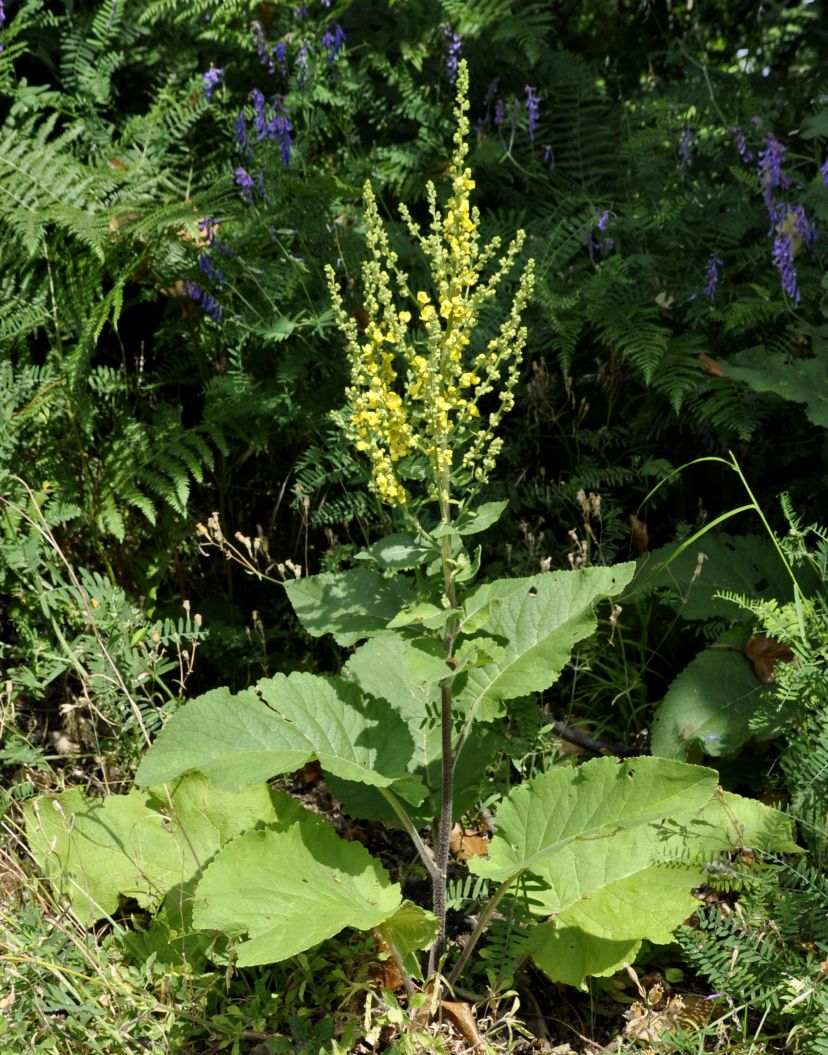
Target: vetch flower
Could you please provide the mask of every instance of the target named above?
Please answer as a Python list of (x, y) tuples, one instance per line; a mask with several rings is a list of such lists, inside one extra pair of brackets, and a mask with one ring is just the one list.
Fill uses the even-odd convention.
[(303, 85), (305, 80), (309, 59), (309, 51), (308, 42), (304, 40), (300, 48), (296, 61), (296, 65), (299, 71), (299, 86)]
[(245, 116), (243, 112), (239, 112), (234, 121), (234, 134), (237, 145), (244, 156), (249, 160), (252, 156), (252, 152), (246, 127)]
[(222, 270), (214, 265), (209, 255), (205, 252), (199, 253), (198, 267), (201, 272), (206, 275), (209, 280), (215, 282), (221, 287), (225, 282)]
[(502, 99), (498, 99), (495, 104), (493, 118), (493, 122), (496, 128), (500, 128), (503, 123), (505, 114), (505, 104)]
[(254, 112), (254, 128), (257, 134), (258, 142), (266, 139), (279, 142), (283, 166), (286, 168), (290, 166), (292, 145), (292, 124), (282, 104), (277, 100), (273, 107), (268, 105), (261, 91), (253, 89), (250, 94)]
[(824, 187), (828, 188), (828, 156), (822, 166), (820, 167), (819, 172), (822, 178), (823, 184)]
[(804, 245), (811, 246), (816, 240), (816, 228), (814, 223), (808, 219), (803, 204), (797, 204), (792, 211), (793, 225), (796, 234)]
[(255, 20), (251, 24), (254, 36), (254, 40), (259, 58), (261, 64), (267, 67), (268, 72), (272, 75), (275, 74), (275, 67), (274, 60), (265, 37), (261, 23)]
[(709, 254), (705, 272), (705, 286), (703, 292), (705, 296), (712, 301), (715, 297), (717, 287), (719, 279), (719, 268), (723, 266), (723, 262), (714, 251)]
[(729, 134), (734, 138), (738, 152), (743, 163), (750, 163), (754, 158), (753, 153), (748, 149), (744, 133), (739, 126), (733, 125), (728, 128)]
[(273, 58), (278, 65), (283, 75), (287, 75), (288, 70), (287, 63), (287, 46), (285, 40), (280, 40), (272, 49)]
[(600, 213), (596, 222), (597, 229), (602, 233), (607, 231), (610, 216), (609, 211), (605, 210)]
[(528, 115), (528, 132), (530, 141), (534, 142), (536, 130), (539, 118), (539, 111), (540, 97), (536, 94), (537, 88), (527, 85), (526, 88), (527, 98), (525, 103)]
[(215, 246), (215, 232), (219, 225), (218, 221), (211, 217), (207, 216), (197, 221), (197, 227), (202, 240), (209, 249)]
[(203, 74), (203, 88), (206, 101), (211, 101), (215, 90), (219, 83), (223, 80), (224, 72), (224, 68), (219, 68), (215, 67), (211, 64), (210, 68)]
[(322, 35), (321, 42), (322, 46), (328, 50), (328, 62), (334, 62), (338, 53), (346, 42), (346, 36), (341, 26), (337, 23), (333, 31), (328, 27)]
[(787, 152), (785, 147), (771, 133), (764, 138), (764, 149), (759, 151), (759, 160), (758, 173), (766, 206), (770, 209), (775, 199), (775, 191), (787, 189), (790, 185), (790, 179), (782, 172), (781, 165)]
[(455, 84), (462, 47), (463, 39), (462, 35), (453, 31), (450, 25), (446, 24), (442, 27), (445, 47), (445, 64), (448, 80), (451, 85)]
[[(0, 31), (5, 23), (6, 17), (4, 7), (3, 0), (0, 0)], [(0, 41), (0, 51), (4, 50), (4, 45), (2, 41)]]
[(783, 291), (797, 305), (800, 300), (800, 293), (798, 288), (797, 273), (794, 258), (793, 239), (786, 231), (780, 231), (774, 240), (773, 253), (773, 262), (780, 275)]
[(253, 200), (254, 180), (244, 167), (238, 167), (235, 171), (235, 182), (240, 187), (243, 200), (248, 204), (252, 204)]
[(543, 160), (548, 167), (550, 171), (554, 171), (556, 164), (554, 150), (550, 145), (544, 145)]
[(197, 303), (208, 316), (217, 324), (221, 323), (223, 312), (222, 308), (211, 295), (201, 288), (198, 284), (188, 280), (184, 284), (185, 290), (192, 300)]

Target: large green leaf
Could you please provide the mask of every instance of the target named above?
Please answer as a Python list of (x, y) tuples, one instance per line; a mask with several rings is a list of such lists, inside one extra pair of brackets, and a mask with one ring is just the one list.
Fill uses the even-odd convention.
[(32, 854), (62, 899), (68, 899), (79, 918), (87, 923), (115, 912), (121, 897), (134, 898), (142, 907), (155, 908), (169, 890), (185, 883), (200, 871), (226, 842), (251, 826), (275, 822), (279, 817), (293, 819), (301, 808), (285, 794), (271, 792), (264, 784), (248, 787), (239, 795), (219, 791), (200, 774), (188, 774), (169, 788), (169, 795), (141, 790), (106, 798), (88, 798), (77, 788), (58, 794), (47, 794), (27, 805), (25, 815), (27, 837)]
[(622, 762), (612, 758), (595, 759), (579, 767), (557, 767), (517, 787), (497, 810), (498, 831), (491, 844), (488, 858), (473, 858), (468, 864), (472, 871), (498, 881), (506, 880), (527, 870), (544, 878), (552, 866), (549, 862), (567, 846), (588, 840), (591, 847), (624, 829), (700, 810), (712, 797), (717, 785), (717, 775), (713, 770), (662, 759), (645, 757)]
[[(507, 582), (501, 594), (498, 582), (469, 598), (464, 609), (464, 629), (484, 630), (486, 635), (504, 644), (503, 652), (496, 662), (472, 668), (465, 676), (465, 683), (457, 698), (458, 707), (484, 721), (489, 721), (503, 714), (502, 702), (547, 689), (555, 682), (569, 658), (574, 645), (594, 632), (597, 625), (593, 607), (597, 600), (620, 592), (632, 578), (635, 566), (630, 563), (611, 567), (547, 573), (525, 579)], [(480, 612), (485, 612), (485, 621), (479, 618)]]
[[(469, 870), (502, 882), (522, 877), (532, 912), (553, 918), (532, 940), (539, 964), (555, 979), (580, 985), (586, 973), (612, 973), (643, 939), (664, 944), (698, 904), (691, 891), (705, 881), (704, 863), (714, 853), (747, 846), (784, 852), (795, 850), (789, 819), (762, 804), (724, 793), (716, 787), (716, 774), (711, 770), (657, 758), (642, 758), (623, 762), (600, 758), (577, 768), (556, 768), (517, 788), (497, 812), (498, 831), (491, 845), (489, 859), (472, 859)], [(570, 955), (564, 964), (558, 958), (568, 949)]]
[(380, 787), (396, 784), (401, 794), (416, 801), (424, 794), (407, 771), (415, 746), (402, 717), (376, 699), (362, 695), (357, 686), (337, 678), (330, 679), (303, 673), (294, 673), (288, 676), (280, 675), (259, 683), (260, 696), (250, 690), (234, 696), (227, 690), (216, 690), (186, 704), (168, 722), (136, 771), (138, 784), (160, 784), (190, 770), (202, 771), (220, 788), (231, 790), (296, 769), (315, 757), (330, 774)]
[(671, 543), (653, 551), (641, 560), (637, 577), (631, 592), (636, 598), (651, 590), (673, 594), (675, 607), (683, 619), (692, 620), (719, 618), (749, 620), (750, 616), (740, 605), (716, 594), (727, 591), (750, 596), (774, 597), (783, 601), (791, 598), (791, 581), (769, 538), (755, 535), (731, 536), (725, 533), (707, 533), (676, 556), (677, 544)]
[(805, 414), (813, 424), (828, 428), (828, 354), (820, 344), (815, 343), (818, 354), (810, 358), (791, 358), (784, 354), (775, 353), (762, 346), (746, 349), (729, 358), (726, 367), (728, 376), (746, 383), (753, 391), (761, 393), (772, 393), (788, 401), (804, 404)]
[(315, 637), (330, 633), (341, 646), (349, 646), (384, 629), (393, 616), (412, 599), (412, 587), (410, 582), (402, 577), (387, 578), (368, 568), (358, 568), (344, 572), (328, 573), (284, 582), (286, 592), (297, 616), (306, 630)]
[[(357, 649), (349, 660), (346, 673), (355, 680), (362, 690), (385, 701), (383, 706), (396, 712), (407, 726), (414, 744), (409, 769), (428, 788), (428, 797), (409, 813), (417, 823), (429, 823), (439, 809), (439, 793), (441, 778), (441, 735), (438, 717), (439, 690), (437, 681), (450, 668), (436, 662), (434, 657), (417, 649), (418, 641), (410, 641), (388, 634), (372, 638)], [(497, 746), (495, 738), (486, 731), (473, 730), (468, 747), (459, 758), (455, 774), (455, 806), (459, 812), (468, 807), (477, 795), (481, 777)], [(373, 789), (333, 777), (329, 782), (334, 793), (352, 815), (376, 820), (395, 821), (397, 817), (386, 801)]]
[(534, 961), (552, 980), (576, 987), (583, 987), (586, 977), (600, 977), (611, 976), (625, 963), (632, 963), (641, 946), (641, 940), (613, 940), (591, 935), (576, 927), (559, 926), (554, 920), (536, 927), (531, 933), (529, 951)]
[(207, 868), (197, 888), (193, 916), (196, 928), (217, 930), (231, 937), (249, 936), (236, 948), (240, 967), (280, 961), (308, 948), (350, 926), (361, 930), (376, 928), (396, 912), (401, 902), (399, 885), (390, 883), (386, 870), (359, 843), (342, 841), (326, 824), (300, 821), (283, 830), (250, 831), (230, 843)]
[(756, 676), (751, 665), (742, 653), (729, 649), (710, 648), (700, 652), (676, 678), (659, 706), (652, 724), (652, 754), (670, 758), (687, 759), (691, 748), (711, 756), (728, 755), (744, 745), (754, 735), (749, 727), (749, 719), (756, 709), (763, 686)]
[(792, 839), (792, 824), (788, 817), (756, 801), (719, 791), (696, 815), (618, 832), (592, 846), (587, 843), (568, 844), (545, 877), (556, 886), (532, 895), (536, 912), (553, 912), (552, 919), (532, 932), (531, 943), (534, 959), (553, 980), (580, 986), (587, 975), (610, 975), (634, 955), (642, 939), (661, 944), (670, 941), (676, 928), (694, 911), (698, 903), (691, 890), (706, 881), (705, 863), (715, 854), (745, 846), (785, 853), (801, 852)]

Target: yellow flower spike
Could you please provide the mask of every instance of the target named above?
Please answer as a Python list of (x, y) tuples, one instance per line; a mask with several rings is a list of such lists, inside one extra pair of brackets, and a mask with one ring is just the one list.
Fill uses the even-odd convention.
[[(370, 462), (372, 488), (380, 500), (390, 505), (403, 505), (410, 499), (398, 475), (399, 463), (413, 453), (431, 465), (424, 498), (439, 500), (442, 518), (449, 514), (451, 489), (465, 491), (463, 502), (487, 480), (503, 442), (495, 433), (505, 412), (512, 408), (526, 330), (519, 322), (532, 286), (532, 266), (528, 264), (500, 333), (484, 347), (473, 339), (483, 303), (496, 295), (498, 284), (514, 263), (523, 243), (522, 232), (504, 252), (496, 238), (487, 246), (479, 245), (479, 214), (469, 198), (476, 185), (468, 164), (468, 68), (462, 62), (458, 69), (457, 128), (449, 171), (450, 196), (441, 210), (433, 183), (425, 188), (432, 220), (429, 229), (423, 231), (401, 205), (403, 220), (424, 251), (430, 270), (430, 289), (414, 292), (415, 312), (399, 308), (396, 300), (412, 298), (410, 278), (399, 269), (397, 256), (391, 249), (370, 184), (365, 188), (365, 218), (369, 256), (362, 270), (361, 301), (369, 318), (363, 335), (344, 307), (332, 269), (327, 272), (340, 327), (345, 335), (351, 362), (351, 380), (347, 392), (349, 407), (342, 421), (355, 446)], [(482, 414), (476, 403), (491, 393), (491, 406)]]

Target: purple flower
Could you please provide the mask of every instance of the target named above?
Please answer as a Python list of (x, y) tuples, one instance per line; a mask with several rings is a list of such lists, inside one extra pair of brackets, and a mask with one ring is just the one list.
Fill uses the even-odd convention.
[(258, 55), (261, 64), (266, 66), (271, 75), (275, 74), (275, 65), (260, 22), (254, 20), (251, 24)]
[(717, 287), (719, 279), (719, 268), (723, 266), (723, 262), (714, 251), (709, 254), (705, 272), (705, 279), (706, 283), (703, 292), (706, 297), (712, 301), (715, 297)]
[(786, 148), (770, 133), (764, 139), (764, 149), (759, 151), (759, 162), (758, 173), (766, 206), (770, 208), (774, 201), (774, 192), (778, 189), (784, 190), (790, 186), (790, 179), (781, 171), (781, 165), (786, 153)]
[(248, 204), (252, 204), (253, 200), (254, 180), (244, 167), (238, 167), (235, 171), (235, 182), (240, 187), (243, 200)]
[(262, 92), (257, 89), (253, 89), (250, 94), (254, 111), (254, 125), (258, 142), (267, 139), (280, 142), (282, 161), (285, 168), (289, 167), (291, 158), (292, 140), (292, 124), (284, 108), (278, 102), (272, 109), (266, 102)]
[(773, 254), (773, 262), (781, 277), (783, 291), (797, 305), (800, 300), (800, 293), (798, 287), (792, 239), (788, 233), (780, 231), (774, 241)]
[(740, 158), (746, 164), (752, 161), (754, 157), (753, 153), (748, 149), (744, 133), (739, 126), (733, 125), (728, 128), (728, 131), (735, 141)]
[(208, 216), (198, 220), (197, 225), (200, 234), (207, 247), (212, 248), (215, 244), (215, 231), (218, 226), (218, 221), (213, 218)]
[(223, 311), (221, 307), (210, 294), (205, 291), (196, 283), (188, 280), (184, 284), (185, 291), (192, 300), (197, 303), (208, 316), (217, 324), (221, 323)]
[(554, 171), (556, 163), (554, 149), (549, 145), (545, 145), (543, 155), (543, 161), (548, 167), (550, 171)]
[(203, 88), (205, 97), (207, 101), (211, 101), (215, 90), (219, 83), (223, 80), (224, 72), (224, 68), (219, 68), (215, 67), (211, 64), (210, 68), (203, 74)]
[[(583, 245), (589, 250), (590, 254), (597, 252), (602, 259), (606, 258), (614, 247), (614, 240), (611, 238), (605, 238), (598, 240), (595, 236), (594, 231), (590, 228), (586, 228), (583, 238)], [(599, 232), (605, 232), (607, 228), (609, 219), (609, 214), (606, 210), (597, 217), (596, 226)]]
[(816, 228), (814, 223), (808, 219), (803, 204), (797, 204), (793, 210), (793, 220), (796, 233), (805, 245), (810, 246), (816, 241)]
[(505, 105), (503, 99), (498, 99), (495, 104), (493, 118), (493, 122), (496, 128), (500, 128), (503, 123), (505, 114)]
[(828, 189), (828, 156), (825, 161), (819, 170), (819, 172), (822, 178), (823, 184)]
[(287, 75), (287, 48), (285, 40), (281, 40), (273, 47), (272, 54), (283, 75)]
[(247, 132), (244, 113), (239, 112), (234, 122), (234, 130), (235, 138), (240, 150), (248, 159), (251, 155), (249, 139)]
[(334, 62), (338, 53), (346, 42), (346, 36), (341, 26), (337, 23), (334, 32), (328, 27), (322, 35), (321, 42), (322, 46), (328, 50), (328, 62)]
[(462, 35), (453, 31), (450, 25), (446, 24), (442, 26), (445, 49), (445, 63), (447, 75), (450, 84), (454, 85), (456, 78), (462, 47), (463, 39)]
[(301, 5), (294, 8), (293, 13), (294, 17), (299, 21), (303, 21), (307, 18), (309, 13), (307, 5)]
[[(1, 30), (6, 21), (6, 17), (4, 9), (3, 0), (0, 0), (0, 28)], [(0, 41), (0, 51), (4, 50), (4, 45), (2, 41)]]
[(221, 287), (225, 282), (222, 270), (214, 265), (209, 255), (204, 252), (199, 253), (198, 267), (201, 272), (206, 275), (209, 280), (215, 282)]
[(539, 116), (539, 109), (540, 97), (535, 94), (537, 90), (534, 86), (526, 85), (527, 98), (525, 103), (528, 115), (528, 131), (530, 142), (534, 142)]

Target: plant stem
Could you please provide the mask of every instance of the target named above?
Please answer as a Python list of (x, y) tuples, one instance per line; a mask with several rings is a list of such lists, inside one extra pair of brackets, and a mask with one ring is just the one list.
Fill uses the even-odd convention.
[[(447, 881), (450, 836), (453, 818), (453, 777), (454, 765), (452, 747), (453, 732), (452, 709), (453, 675), (440, 682), (441, 703), (441, 808), (435, 850), (437, 874), (433, 878), (433, 911), (439, 922), (439, 931), (437, 939), (429, 954), (429, 975), (434, 975), (445, 948), (446, 922), (445, 898)], [(441, 539), (441, 554), (445, 593), (444, 602), (450, 610), (456, 608), (456, 597), (452, 571), (452, 537), (448, 534)], [(442, 524), (451, 524), (450, 488), (450, 470), (443, 466), (440, 493), (441, 519)], [(454, 620), (449, 620), (443, 642), (447, 660), (452, 656), (456, 631)]]
[(445, 895), (446, 891), (450, 838), (453, 816), (453, 761), (452, 754), (451, 679), (445, 679), (441, 684), (442, 777), (441, 784), (442, 795), (439, 828), (436, 849), (436, 874), (433, 878), (433, 910), (439, 921), (440, 928), (437, 940), (431, 950), (429, 960), (429, 974), (434, 974), (445, 947), (446, 918)]
[(481, 915), (458, 960), (447, 979), (449, 986), (453, 986), (463, 969), (477, 943), (484, 931), (499, 902), (520, 873), (518, 873), (503, 882), (489, 901)]
[(433, 881), (438, 877), (438, 869), (432, 852), (423, 841), (408, 814), (394, 793), (387, 788), (379, 787), (379, 791), (393, 809), (414, 844), (420, 858)]

